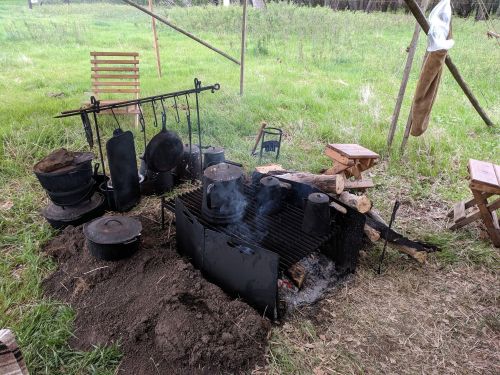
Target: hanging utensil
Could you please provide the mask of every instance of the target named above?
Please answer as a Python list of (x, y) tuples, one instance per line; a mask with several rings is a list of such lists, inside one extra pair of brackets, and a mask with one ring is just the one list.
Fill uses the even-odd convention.
[(176, 111), (176, 115), (175, 119), (178, 125), (180, 122), (180, 118), (178, 108), (177, 99), (176, 101), (176, 96), (174, 96), (174, 107)]
[(156, 112), (156, 103), (153, 99), (153, 101), (151, 101), (152, 109), (153, 109), (154, 121), (154, 126), (157, 127), (158, 127), (158, 124)]
[(162, 113), (162, 130), (152, 138), (146, 147), (144, 158), (149, 169), (155, 172), (164, 172), (171, 171), (181, 161), (183, 154), (183, 145), (181, 139), (175, 132), (167, 130), (166, 125), (166, 114), (164, 110)]
[(94, 143), (93, 138), (93, 134), (91, 124), (87, 113), (82, 111), (81, 116), (82, 122), (87, 142), (88, 142), (90, 148), (93, 148)]

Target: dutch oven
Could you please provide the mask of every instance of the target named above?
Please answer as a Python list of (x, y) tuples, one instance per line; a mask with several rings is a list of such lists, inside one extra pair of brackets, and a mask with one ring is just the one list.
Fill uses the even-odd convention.
[(69, 207), (64, 207), (58, 206), (51, 202), (42, 210), (42, 214), (51, 226), (55, 229), (62, 229), (69, 225), (76, 226), (84, 223), (101, 216), (104, 214), (104, 197), (98, 193), (94, 193), (91, 198), (77, 205)]
[(68, 207), (77, 205), (88, 199), (94, 192), (94, 186), (95, 182), (91, 177), (90, 180), (83, 184), (77, 187), (72, 190), (58, 191), (52, 191), (46, 190), (47, 194), (51, 200), (55, 205)]
[(64, 160), (66, 162), (59, 164), (63, 166), (50, 171), (44, 171), (49, 159), (52, 154), (43, 159), (34, 166), (33, 170), (40, 183), (45, 190), (52, 192), (60, 192), (73, 191), (85, 185), (87, 185), (92, 177), (92, 160), (94, 156), (91, 152), (70, 152), (65, 150), (69, 156)]
[(88, 248), (91, 254), (95, 257), (102, 260), (111, 261), (122, 259), (129, 257), (137, 251), (139, 247), (142, 225), (140, 221), (136, 219), (124, 216), (108, 216), (96, 219), (84, 225), (83, 231), (86, 238)]

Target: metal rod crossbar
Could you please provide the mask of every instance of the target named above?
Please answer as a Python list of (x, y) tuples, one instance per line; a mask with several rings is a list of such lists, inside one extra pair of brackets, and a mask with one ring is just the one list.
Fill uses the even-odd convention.
[(204, 91), (210, 90), (212, 93), (220, 89), (220, 85), (216, 83), (212, 85), (201, 87), (201, 84), (196, 84), (200, 81), (195, 80), (195, 88), (191, 89), (167, 93), (136, 99), (110, 104), (100, 105), (99, 102), (94, 100), (92, 105), (86, 108), (64, 111), (59, 115), (54, 118), (61, 118), (79, 115), (83, 113), (98, 113), (101, 111), (109, 110), (147, 103), (150, 103), (159, 100), (178, 97), (191, 94), (197, 94)]

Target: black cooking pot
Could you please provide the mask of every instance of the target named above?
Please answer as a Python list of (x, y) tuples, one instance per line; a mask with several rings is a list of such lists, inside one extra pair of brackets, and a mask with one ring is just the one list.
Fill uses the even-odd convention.
[(201, 179), (201, 156), (199, 147), (195, 145), (191, 145), (191, 151), (189, 144), (185, 144), (184, 147), (183, 156), (180, 162), (175, 169), (175, 176), (177, 181), (188, 180)]
[(203, 155), (203, 168), (204, 170), (210, 166), (225, 162), (225, 157), (224, 148), (211, 146), (204, 150)]
[(243, 170), (239, 167), (224, 163), (220, 163), (209, 167), (204, 171), (203, 178), (203, 189), (202, 212), (203, 216), (209, 221), (214, 223), (225, 224), (233, 222), (240, 219), (244, 215), (247, 202), (243, 192)]
[[(34, 172), (40, 183), (45, 190), (53, 192), (73, 191), (82, 186), (88, 184), (92, 176), (92, 153), (78, 153), (79, 155), (74, 159), (78, 162), (73, 165), (62, 168), (55, 171), (46, 173), (37, 169), (38, 162), (34, 167)], [(83, 161), (78, 163), (79, 158)]]
[(328, 235), (331, 230), (331, 225), (330, 208), (329, 197), (323, 193), (310, 193), (305, 206), (302, 227), (302, 231), (313, 235), (322, 236)]
[(72, 190), (62, 191), (50, 191), (46, 190), (49, 197), (54, 204), (60, 206), (74, 206), (79, 204), (90, 197), (94, 192), (94, 187), (95, 181), (91, 178), (87, 183), (76, 188)]
[(140, 242), (140, 235), (143, 228), (139, 220), (124, 216), (109, 216), (96, 219), (84, 225), (83, 231), (86, 238), (88, 248), (91, 254), (95, 257), (102, 260), (112, 261), (126, 258), (132, 255), (138, 250)]
[(147, 176), (148, 180), (153, 189), (153, 190), (156, 195), (160, 195), (164, 193), (172, 190), (174, 186), (174, 179), (173, 175), (171, 171), (161, 172), (155, 172), (148, 169)]
[(261, 179), (259, 185), (259, 190), (256, 198), (258, 210), (258, 214), (271, 215), (278, 212), (281, 208), (281, 186), (279, 181), (276, 177), (270, 176), (266, 176)]

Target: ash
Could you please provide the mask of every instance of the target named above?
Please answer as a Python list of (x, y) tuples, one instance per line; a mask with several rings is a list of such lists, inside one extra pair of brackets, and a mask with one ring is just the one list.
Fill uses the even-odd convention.
[(300, 290), (294, 285), (290, 279), (284, 277), (277, 282), (279, 286), (278, 290), (280, 302), (284, 302), (285, 306), (285, 312), (289, 313), (298, 308), (305, 305), (309, 305), (313, 304), (322, 298), (328, 291), (339, 283), (341, 276), (335, 269), (335, 263), (328, 257), (318, 252), (314, 252), (307, 257), (298, 262), (306, 271), (306, 276), (304, 284)]

